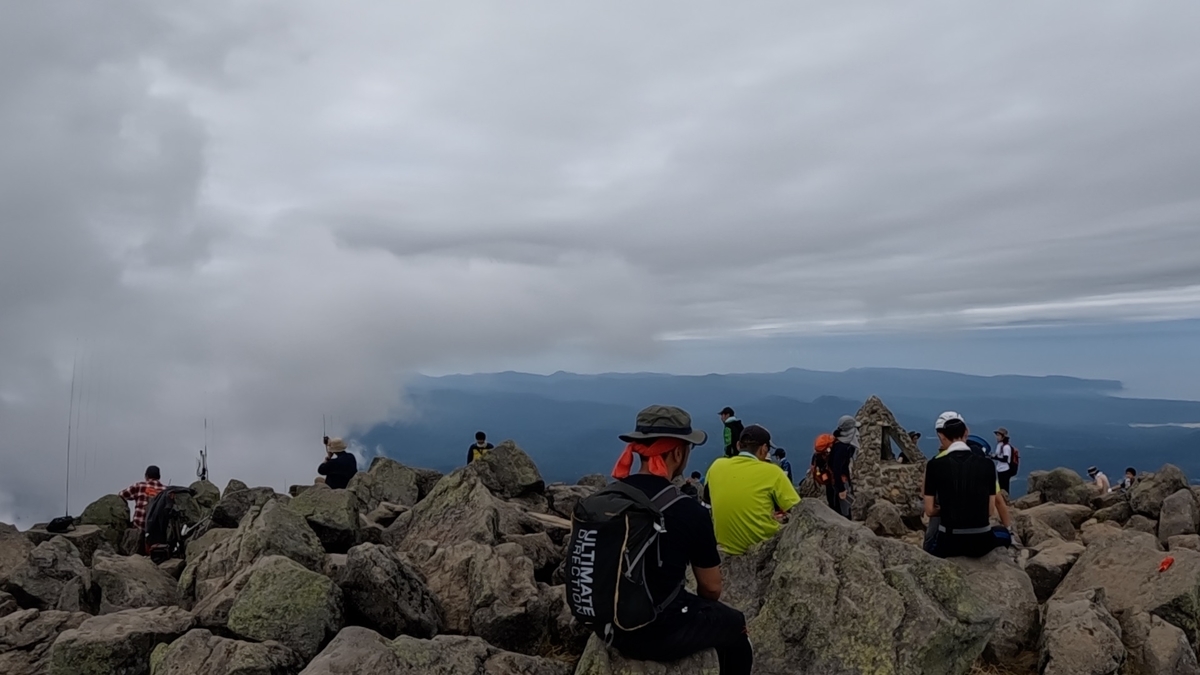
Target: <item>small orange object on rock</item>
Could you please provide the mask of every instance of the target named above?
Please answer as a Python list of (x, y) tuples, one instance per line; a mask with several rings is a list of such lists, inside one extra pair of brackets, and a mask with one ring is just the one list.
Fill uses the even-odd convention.
[(1172, 556), (1166, 556), (1161, 563), (1158, 571), (1161, 573), (1167, 571), (1174, 564), (1175, 560)]

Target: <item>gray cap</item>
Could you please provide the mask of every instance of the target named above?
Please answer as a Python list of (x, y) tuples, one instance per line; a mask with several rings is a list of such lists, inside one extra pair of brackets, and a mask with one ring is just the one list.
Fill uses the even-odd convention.
[(707, 439), (707, 434), (702, 430), (693, 430), (690, 414), (680, 408), (672, 406), (652, 405), (638, 413), (634, 432), (622, 435), (618, 438), (628, 443), (659, 438), (675, 438), (686, 441), (696, 446), (703, 445)]

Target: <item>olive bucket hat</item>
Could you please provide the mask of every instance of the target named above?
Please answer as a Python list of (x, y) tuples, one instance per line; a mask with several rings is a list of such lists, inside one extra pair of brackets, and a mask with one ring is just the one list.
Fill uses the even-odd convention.
[(631, 443), (659, 438), (674, 438), (686, 441), (695, 446), (703, 445), (707, 439), (707, 434), (702, 430), (693, 430), (691, 416), (680, 408), (672, 406), (652, 405), (637, 414), (635, 431), (618, 437), (624, 442)]

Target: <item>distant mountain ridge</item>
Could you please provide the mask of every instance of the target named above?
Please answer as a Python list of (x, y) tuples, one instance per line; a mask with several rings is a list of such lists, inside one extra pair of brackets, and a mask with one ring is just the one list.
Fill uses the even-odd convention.
[(854, 414), (868, 396), (879, 395), (906, 428), (923, 432), (922, 448), (934, 450), (932, 420), (945, 409), (962, 412), (974, 430), (988, 436), (996, 426), (1008, 426), (1023, 456), (1022, 476), (1032, 469), (1066, 465), (1082, 471), (1094, 463), (1114, 475), (1130, 464), (1149, 471), (1170, 460), (1193, 475), (1200, 475), (1200, 431), (1179, 426), (1130, 426), (1200, 423), (1200, 402), (1123, 398), (1121, 382), (1057, 376), (979, 376), (940, 371), (881, 368), (863, 368), (837, 372), (791, 369), (784, 372), (682, 376), (655, 373), (553, 374), (500, 373), (412, 378), (405, 386), (415, 414), (410, 419), (379, 424), (355, 438), (366, 447), (403, 461), (445, 470), (462, 463), (477, 428), (496, 440), (513, 438), (534, 457), (549, 480), (571, 480), (582, 474), (609, 471), (622, 445), (616, 436), (629, 428), (638, 409), (657, 402), (684, 406), (713, 440), (695, 452), (691, 467), (702, 472), (720, 452), (721, 426), (715, 412), (729, 404), (745, 422), (766, 424), (781, 445), (791, 450), (794, 466), (806, 465), (815, 435), (831, 430), (840, 414)]

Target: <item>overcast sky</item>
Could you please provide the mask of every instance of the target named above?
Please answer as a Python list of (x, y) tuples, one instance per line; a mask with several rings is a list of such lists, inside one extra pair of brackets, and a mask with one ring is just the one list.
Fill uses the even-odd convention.
[[(695, 371), (697, 352), (723, 370), (856, 365), (838, 335), (864, 345), (863, 365), (918, 365), (936, 341), (1018, 325), (1030, 341), (961, 355), (961, 371), (1063, 371), (1112, 377), (1113, 359), (1144, 375), (1139, 359), (1197, 368), (1178, 339), (1164, 349), (1113, 346), (1090, 372), (1087, 358), (1049, 359), (1038, 334), (1088, 336), (1072, 326), (1119, 326), (1149, 340), (1174, 321), (1200, 318), (1200, 48), (1196, 2), (926, 3), (795, 3), (613, 2), (432, 3), (289, 1), (178, 3), (8, 2), (0, 32), (0, 520), (46, 520), (62, 507), (65, 472), (73, 478), (71, 510), (137, 479), (152, 460), (176, 483), (190, 480), (205, 415), (215, 423), (215, 478), (276, 485), (310, 481), (322, 412), (340, 433), (406, 412), (398, 385), (405, 373), (496, 369), (516, 362), (536, 370), (666, 366)], [(70, 472), (64, 458), (73, 361), (81, 409)], [(756, 350), (761, 341), (810, 345), (803, 353)]]

